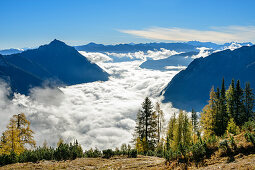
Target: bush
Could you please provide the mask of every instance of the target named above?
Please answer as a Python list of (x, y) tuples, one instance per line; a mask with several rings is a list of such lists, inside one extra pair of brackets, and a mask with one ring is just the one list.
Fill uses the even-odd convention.
[(225, 139), (223, 140), (219, 143), (219, 148), (227, 148), (228, 146), (228, 140)]
[(229, 141), (225, 139), (221, 141), (219, 145), (220, 151), (220, 156), (227, 156), (231, 153), (232, 153), (229, 146), (228, 141), (229, 143)]
[(58, 147), (56, 149), (54, 153), (54, 158), (59, 161), (61, 160), (65, 160), (69, 159), (71, 154), (69, 149), (69, 145), (65, 143), (60, 143)]
[(119, 155), (118, 156), (122, 154), (122, 152), (118, 149), (120, 148), (116, 147), (114, 153), (115, 155)]
[(218, 142), (218, 140), (216, 136), (214, 135), (213, 135), (209, 137), (206, 142), (207, 146), (211, 148), (217, 148)]
[(245, 137), (248, 142), (251, 142), (255, 147), (255, 135), (249, 132), (245, 134)]
[(80, 145), (79, 146), (77, 141), (76, 143), (73, 144), (75, 145), (70, 144), (70, 148), (69, 148), (71, 156), (70, 154), (70, 157), (72, 160), (73, 160), (77, 158), (79, 158), (83, 156), (83, 151)]
[(166, 161), (170, 162), (172, 160), (176, 160), (178, 156), (179, 157), (180, 157), (180, 153), (175, 151), (175, 153), (170, 147), (170, 149), (165, 151), (165, 153), (164, 157), (166, 160)]
[(204, 160), (204, 159), (206, 155), (206, 144), (201, 141), (199, 142), (198, 142), (191, 147), (192, 157), (192, 158), (195, 162), (197, 167), (197, 164), (203, 160)]
[(0, 155), (0, 166), (3, 166), (8, 164), (17, 163), (18, 161), (18, 156), (14, 153), (16, 152), (10, 152), (12, 153), (8, 155), (6, 154)]
[(229, 141), (230, 145), (235, 152), (237, 150), (237, 146), (233, 136), (231, 134), (230, 139)]
[(19, 162), (36, 162), (42, 160), (53, 160), (54, 158), (54, 149), (52, 148), (39, 148), (41, 147), (38, 148), (34, 150), (26, 150), (22, 153), (19, 156)]
[(235, 123), (233, 118), (231, 118), (228, 123), (227, 130), (228, 132), (233, 134), (236, 135), (239, 133), (240, 133), (240, 129)]
[(255, 130), (255, 121), (249, 120), (247, 123), (246, 121), (242, 127), (242, 130), (249, 132), (254, 132)]
[(109, 159), (110, 158), (115, 155), (114, 154), (114, 153), (112, 149), (109, 149), (101, 151), (103, 152), (103, 158)]
[(146, 156), (155, 156), (156, 154), (154, 151), (150, 150), (148, 150), (146, 154)]
[(86, 151), (85, 150), (84, 156), (90, 158), (97, 158), (102, 156), (101, 150), (100, 152), (97, 148), (94, 150), (91, 148), (90, 150)]
[(39, 159), (36, 151), (33, 151), (27, 150), (25, 151), (19, 155), (19, 162), (34, 162), (34, 163), (38, 161)]
[(135, 149), (131, 149), (128, 154), (128, 157), (131, 158), (136, 158), (137, 156), (137, 150)]

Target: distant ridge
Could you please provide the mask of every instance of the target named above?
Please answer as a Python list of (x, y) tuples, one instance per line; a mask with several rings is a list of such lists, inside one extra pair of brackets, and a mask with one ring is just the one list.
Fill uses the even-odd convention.
[(234, 43), (239, 45), (242, 46), (250, 46), (253, 44), (249, 42), (245, 43), (241, 43), (233, 42), (222, 44), (218, 44), (210, 42), (190, 41), (189, 42), (169, 43), (163, 43), (165, 42), (157, 43), (141, 43), (137, 44), (133, 43), (125, 44), (109, 45), (97, 44), (92, 42), (86, 45), (74, 46), (76, 50), (80, 51), (95, 52), (114, 52), (119, 53), (134, 52), (141, 51), (145, 52), (149, 50), (159, 50), (162, 48), (170, 50), (174, 50), (178, 52), (183, 52), (200, 51), (196, 48), (203, 47), (210, 48), (213, 50), (221, 50), (225, 49), (229, 46)]
[(122, 52), (120, 53), (130, 52), (143, 51), (145, 52), (149, 50), (159, 50), (162, 48), (164, 48), (170, 50), (174, 50), (178, 52), (196, 51), (196, 47), (193, 46), (185, 43), (151, 43), (141, 44), (143, 43), (137, 44), (133, 44), (135, 43), (130, 44), (126, 44), (108, 45), (98, 44), (92, 43), (88, 43), (90, 44), (79, 46), (75, 46), (75, 49), (79, 51), (96, 52)]
[(142, 68), (150, 69), (161, 70), (168, 70), (164, 67), (169, 66), (188, 66), (193, 60), (192, 56), (198, 54), (198, 52), (188, 52), (184, 53), (173, 55), (169, 57), (164, 59), (154, 60), (148, 60), (144, 62), (139, 66)]

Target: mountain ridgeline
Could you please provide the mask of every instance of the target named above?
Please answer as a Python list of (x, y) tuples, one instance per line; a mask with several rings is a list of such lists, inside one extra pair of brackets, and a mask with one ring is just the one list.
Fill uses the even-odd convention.
[[(108, 80), (108, 74), (97, 65), (92, 63), (88, 60), (72, 47), (68, 46), (63, 42), (55, 40), (47, 45), (40, 46), (38, 49), (28, 50), (21, 53), (3, 56), (0, 58), (5, 65), (0, 68), (0, 72), (3, 74), (0, 77), (8, 82), (12, 88), (13, 91), (18, 92), (24, 94), (28, 94), (31, 87), (42, 86), (46, 84), (52, 87), (56, 85), (58, 86), (65, 85), (72, 85), (96, 81), (104, 81)], [(9, 70), (13, 70), (16, 72), (12, 74)], [(27, 79), (24, 78), (27, 76)]]
[(164, 59), (154, 60), (148, 60), (144, 62), (139, 66), (142, 68), (150, 69), (161, 70), (167, 70), (166, 67), (167, 66), (171, 65), (172, 66), (188, 66), (193, 60), (192, 56), (198, 54), (198, 52), (188, 52), (184, 53), (173, 55), (169, 57)]
[(95, 52), (115, 52), (119, 53), (134, 52), (141, 51), (146, 52), (149, 50), (159, 50), (162, 48), (170, 50), (174, 50), (178, 52), (183, 52), (192, 51), (196, 50), (196, 47), (192, 45), (185, 43), (151, 43), (141, 44), (143, 43), (137, 44), (127, 44), (107, 45), (91, 43), (88, 43), (90, 44), (79, 46), (75, 46), (76, 50), (80, 51)]
[[(255, 71), (255, 46), (244, 46), (233, 51), (229, 50), (225, 50), (220, 52), (214, 53), (205, 58), (199, 58), (192, 61), (188, 67), (184, 70), (178, 73), (170, 82), (167, 86), (162, 92), (165, 98), (163, 102), (172, 102), (174, 107), (187, 110), (191, 110), (193, 108), (197, 111), (201, 111), (203, 107), (209, 99), (208, 90), (209, 92), (213, 85), (216, 88), (221, 86), (222, 77), (223, 79), (224, 77), (226, 84), (230, 84), (232, 79), (239, 80), (244, 83), (249, 81), (253, 89), (255, 88), (255, 77), (254, 79)], [(241, 85), (244, 87), (244, 84)]]

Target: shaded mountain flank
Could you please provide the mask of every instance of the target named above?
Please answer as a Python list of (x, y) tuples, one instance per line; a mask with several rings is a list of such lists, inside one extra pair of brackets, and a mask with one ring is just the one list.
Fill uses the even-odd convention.
[[(39, 48), (25, 51), (21, 53), (3, 56), (3, 57), (8, 64), (33, 76), (38, 78), (42, 82), (38, 84), (42, 84), (43, 82), (52, 86), (55, 85), (59, 86), (64, 85), (72, 85), (91, 82), (96, 81), (104, 81), (108, 80), (109, 74), (104, 71), (97, 65), (91, 62), (77, 51), (73, 48), (58, 40), (55, 40), (50, 43), (46, 45), (40, 46)], [(19, 90), (18, 86), (25, 86), (28, 90), (30, 87), (34, 87), (34, 83), (27, 83), (31, 85), (27, 87), (26, 85), (25, 80), (17, 84), (13, 90), (27, 95), (28, 91)], [(31, 80), (27, 79), (26, 81), (28, 82)], [(9, 76), (12, 78), (13, 74)]]
[[(255, 89), (255, 46), (245, 46), (232, 51), (230, 50), (225, 50), (220, 52), (214, 53), (204, 58), (199, 58), (192, 61), (188, 67), (180, 72), (174, 77), (163, 91), (162, 93), (165, 98), (163, 102), (172, 102), (174, 107), (190, 111), (193, 107), (197, 111), (201, 111), (203, 107), (209, 99), (209, 92), (213, 85), (215, 88), (221, 86), (223, 76), (225, 80), (225, 85), (229, 85), (233, 78), (236, 80), (241, 80), (241, 82), (250, 82), (252, 88)], [(244, 87), (244, 84), (241, 85)]]

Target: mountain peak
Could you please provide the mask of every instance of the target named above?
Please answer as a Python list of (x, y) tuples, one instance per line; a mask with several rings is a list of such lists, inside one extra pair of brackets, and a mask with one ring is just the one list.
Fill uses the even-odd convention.
[(53, 41), (49, 43), (49, 45), (54, 46), (68, 46), (63, 42), (59, 40), (55, 39)]

